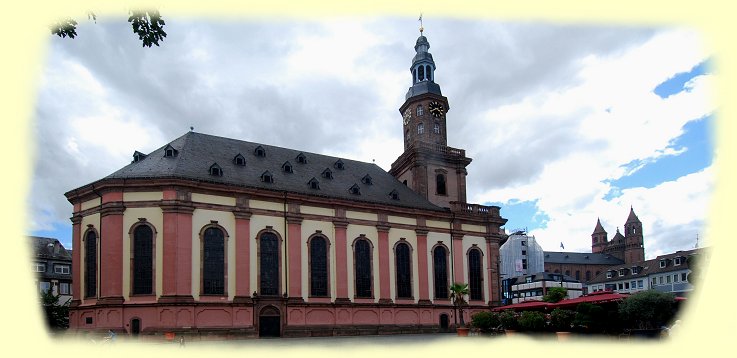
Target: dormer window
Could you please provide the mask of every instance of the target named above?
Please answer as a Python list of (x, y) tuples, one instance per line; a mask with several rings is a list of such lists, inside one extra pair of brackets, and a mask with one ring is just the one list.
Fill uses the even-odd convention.
[(233, 163), (238, 166), (244, 166), (246, 165), (246, 161), (244, 156), (239, 153), (239, 154), (236, 155), (233, 160)]
[(311, 189), (318, 190), (320, 189), (319, 184), (319, 183), (316, 178), (313, 177), (308, 183)]
[(398, 193), (396, 190), (392, 190), (389, 194), (389, 197), (393, 200), (399, 200)]
[(255, 156), (258, 157), (266, 157), (266, 153), (265, 149), (261, 146), (258, 146), (254, 151)]
[(283, 171), (286, 173), (293, 173), (293, 168), (291, 164), (287, 161), (282, 166)]
[(608, 278), (612, 278), (612, 271), (607, 271), (607, 273), (606, 277)]
[(146, 157), (146, 155), (137, 151), (135, 151), (133, 155), (133, 162), (138, 162), (142, 160)]
[(355, 184), (349, 188), (349, 192), (354, 195), (361, 195), (360, 191), (360, 187), (356, 184)]
[(179, 152), (170, 145), (167, 145), (164, 150), (164, 157), (175, 157), (177, 154)]
[(619, 268), (619, 276), (625, 276), (626, 272), (626, 269), (625, 268), (621, 268), (620, 270)]
[(338, 159), (334, 164), (334, 168), (341, 170), (345, 169), (344, 164), (342, 161), (343, 160)]
[(678, 266), (681, 265), (682, 261), (682, 258), (681, 257), (678, 257), (674, 258), (674, 266)]
[(267, 183), (273, 183), (274, 181), (273, 175), (268, 171), (265, 171), (261, 176), (261, 181)]
[(322, 172), (321, 176), (326, 179), (333, 179), (332, 171), (328, 168), (327, 168)]
[(372, 185), (372, 178), (367, 173), (361, 180), (361, 182), (367, 185)]
[(296, 158), (296, 162), (300, 164), (305, 164), (307, 163), (307, 159), (305, 155), (302, 153), (300, 153)]
[(209, 174), (213, 176), (222, 176), (223, 174), (222, 168), (216, 163), (212, 164), (209, 169)]
[(631, 266), (631, 273), (634, 275), (639, 273), (639, 268), (637, 266), (633, 266), (632, 268)]
[(664, 259), (660, 260), (659, 265), (660, 268), (665, 268), (666, 266), (666, 261), (667, 260)]

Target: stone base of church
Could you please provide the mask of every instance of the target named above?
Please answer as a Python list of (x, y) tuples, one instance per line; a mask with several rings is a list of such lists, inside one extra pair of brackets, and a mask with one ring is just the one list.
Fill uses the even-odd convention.
[[(152, 298), (148, 301), (83, 305), (70, 308), (70, 335), (81, 336), (103, 334), (111, 330), (121, 335), (137, 336), (143, 339), (166, 340), (183, 337), (187, 340), (204, 340), (237, 339), (267, 336), (292, 337), (310, 337), (409, 334), (450, 332), (455, 321), (453, 307), (447, 304), (381, 303), (311, 303), (279, 298), (243, 300), (224, 302), (179, 301), (175, 303), (163, 303)], [(480, 305), (464, 307), (465, 322), (470, 322), (470, 317), (476, 312), (488, 310), (489, 306)]]

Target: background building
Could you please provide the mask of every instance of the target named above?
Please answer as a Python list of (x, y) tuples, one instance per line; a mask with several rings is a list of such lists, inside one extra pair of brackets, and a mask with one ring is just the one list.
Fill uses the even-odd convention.
[(150, 153), (134, 152), (132, 163), (106, 177), (65, 193), (73, 206), (74, 298), (70, 312), (70, 327), (75, 330), (113, 330), (131, 333), (181, 332), (189, 334), (288, 336), (364, 334), (435, 331), (447, 328), (452, 321), (449, 286), (454, 282), (469, 283), (469, 315), (499, 303), (497, 262), (503, 237), (499, 228), (506, 223), (497, 207), (466, 203), (466, 167), (471, 161), (462, 149), (447, 147), (446, 118), (449, 105), (434, 77), (435, 67), (426, 37), (420, 35), (415, 46), (416, 54), (411, 64), (412, 84), (400, 109), (405, 139), (404, 151), (387, 172), (374, 164), (238, 140), (190, 132)]
[(550, 287), (561, 287), (567, 289), (567, 294), (566, 298), (576, 298), (581, 296), (583, 287), (581, 282), (570, 277), (560, 274), (554, 274), (546, 272), (538, 272), (540, 273), (518, 276), (507, 280), (505, 287), (509, 287), (509, 291), (504, 293), (505, 304), (512, 304), (527, 301), (542, 300)]
[(45, 292), (50, 290), (54, 295), (60, 295), (59, 302), (61, 305), (72, 299), (72, 255), (57, 239), (42, 237), (30, 236), (29, 238), (33, 247), (34, 257), (32, 264), (32, 268), (36, 274), (36, 283), (40, 292)]

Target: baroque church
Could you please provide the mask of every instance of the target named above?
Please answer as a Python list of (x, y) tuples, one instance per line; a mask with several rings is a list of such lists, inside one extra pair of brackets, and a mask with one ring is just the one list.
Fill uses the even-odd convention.
[(466, 168), (471, 161), (462, 149), (448, 147), (446, 122), (450, 104), (435, 80), (435, 67), (428, 40), (420, 31), (410, 69), (412, 82), (397, 118), (403, 122), (404, 150), (387, 172), (375, 164), (189, 131), (148, 154), (135, 151), (132, 162), (110, 175), (64, 194), (73, 206), (73, 299), (70, 310), (70, 329), (78, 331), (113, 331), (130, 335), (174, 333), (187, 335), (250, 336), (318, 336), (445, 331), (457, 321), (450, 298), (450, 286), (456, 282), (469, 284), (468, 305), (463, 316), (468, 323), (471, 314), (499, 304), (498, 247), (506, 237), (500, 227), (506, 223), (498, 207), (466, 203)]

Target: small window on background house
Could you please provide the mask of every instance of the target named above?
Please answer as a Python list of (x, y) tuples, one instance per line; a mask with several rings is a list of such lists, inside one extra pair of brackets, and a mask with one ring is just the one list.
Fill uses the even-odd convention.
[(34, 266), (34, 271), (37, 272), (44, 272), (46, 271), (46, 267), (45, 263), (35, 263)]
[(662, 268), (666, 267), (666, 261), (664, 260), (660, 260), (660, 264), (659, 262), (660, 268)]
[(608, 278), (612, 278), (612, 273), (611, 271), (607, 271), (607, 273), (606, 277)]
[(50, 283), (51, 282), (39, 282), (39, 289), (41, 293), (45, 293), (46, 292), (51, 288)]
[(526, 259), (522, 259), (522, 266), (523, 270), (526, 270), (527, 268), (527, 261)]
[(655, 277), (654, 276), (651, 280), (651, 285), (653, 286), (657, 285), (657, 281)]
[(674, 257), (674, 266), (677, 266), (681, 264), (681, 259), (680, 257), (676, 257), (675, 259)]
[(659, 279), (659, 284), (662, 284), (660, 285), (664, 284), (664, 280), (663, 276), (659, 276), (658, 281)]
[(69, 285), (70, 287), (69, 283), (60, 283), (59, 288), (59, 294), (65, 295), (69, 295), (70, 294)]
[(639, 288), (643, 288), (644, 282), (643, 280), (638, 280), (637, 283), (637, 287)]
[(680, 277), (676, 274), (674, 274), (673, 277), (673, 282), (678, 282), (678, 277)]
[(65, 265), (55, 265), (54, 268), (54, 272), (58, 274), (68, 274), (70, 273), (70, 269), (69, 266)]
[(666, 277), (666, 283), (671, 283), (671, 277), (672, 276), (668, 275)]
[(681, 273), (681, 280), (682, 282), (686, 282), (687, 280), (687, 274), (685, 273)]

